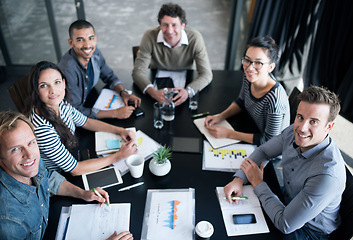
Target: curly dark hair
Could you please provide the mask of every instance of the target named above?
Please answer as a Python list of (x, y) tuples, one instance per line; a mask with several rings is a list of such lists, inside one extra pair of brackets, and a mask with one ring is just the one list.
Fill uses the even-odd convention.
[(185, 11), (177, 4), (169, 3), (165, 4), (163, 4), (158, 14), (158, 21), (160, 25), (161, 23), (161, 19), (165, 16), (169, 16), (175, 18), (175, 17), (179, 17), (181, 24), (185, 23), (185, 26), (187, 23)]

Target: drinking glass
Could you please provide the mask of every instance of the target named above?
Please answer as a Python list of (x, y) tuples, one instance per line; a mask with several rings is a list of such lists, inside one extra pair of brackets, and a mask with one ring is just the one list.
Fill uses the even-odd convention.
[(162, 115), (162, 104), (158, 103), (160, 102), (155, 102), (154, 105), (154, 128), (159, 129), (163, 128), (164, 125)]

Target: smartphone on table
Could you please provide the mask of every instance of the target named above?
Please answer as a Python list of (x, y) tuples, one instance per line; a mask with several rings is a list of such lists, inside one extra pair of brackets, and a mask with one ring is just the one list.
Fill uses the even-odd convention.
[(233, 220), (234, 224), (251, 224), (256, 223), (256, 219), (254, 214), (234, 214), (233, 216)]
[(135, 103), (134, 100), (130, 99), (128, 101), (128, 106), (132, 106), (136, 108), (135, 109), (133, 112), (133, 114), (135, 117), (139, 117), (144, 115), (144, 112), (143, 111), (139, 106), (135, 107)]

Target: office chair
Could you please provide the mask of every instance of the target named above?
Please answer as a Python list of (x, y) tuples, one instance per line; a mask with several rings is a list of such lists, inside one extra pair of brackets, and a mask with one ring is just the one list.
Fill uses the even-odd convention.
[(290, 124), (294, 123), (295, 118), (299, 102), (298, 103), (297, 96), (302, 92), (296, 87), (294, 87), (289, 97), (288, 97), (290, 108)]
[(8, 88), (8, 93), (9, 91), (10, 96), (16, 107), (19, 112), (24, 113), (26, 109), (26, 107), (28, 103), (28, 98), (30, 94), (29, 91), (29, 78), (28, 80), (29, 75), (27, 75), (20, 79)]
[(335, 240), (350, 240), (353, 235), (353, 229), (352, 227), (353, 217), (353, 179), (352, 175), (346, 166), (346, 187), (343, 193), (339, 211), (341, 218), (341, 224), (335, 231), (330, 234), (330, 238), (328, 239)]
[(136, 60), (138, 49), (139, 51), (139, 46), (134, 46), (132, 47), (133, 57), (133, 63), (135, 63), (135, 58)]

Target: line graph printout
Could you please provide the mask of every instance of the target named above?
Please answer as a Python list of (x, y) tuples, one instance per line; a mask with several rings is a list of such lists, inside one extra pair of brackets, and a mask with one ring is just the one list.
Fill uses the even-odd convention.
[(141, 239), (156, 240), (161, 239), (166, 239), (171, 240), (175, 239), (192, 240), (193, 238), (195, 204), (194, 189), (177, 189), (173, 190), (148, 190), (145, 211), (144, 220)]
[(204, 141), (203, 158), (203, 165), (202, 170), (210, 170), (228, 172), (234, 172), (240, 168), (242, 161), (252, 153), (256, 147), (255, 145), (247, 144), (235, 144), (231, 145), (221, 148), (214, 148), (206, 141)]

